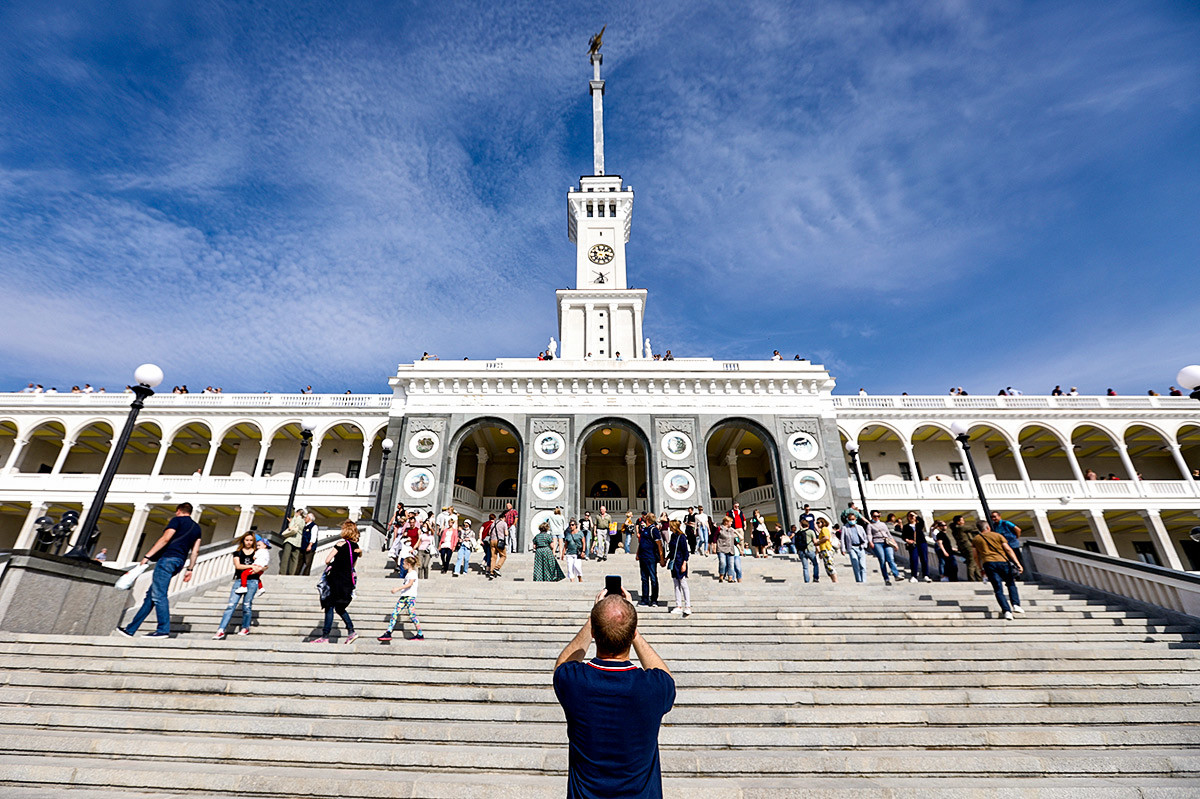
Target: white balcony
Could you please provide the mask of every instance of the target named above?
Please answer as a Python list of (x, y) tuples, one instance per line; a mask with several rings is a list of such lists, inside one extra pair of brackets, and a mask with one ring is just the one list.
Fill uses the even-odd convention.
[[(185, 498), (205, 504), (219, 503), (224, 499), (240, 498), (285, 502), (291, 487), (292, 474), (282, 474), (265, 477), (178, 475), (116, 475), (110, 488), (108, 501), (143, 502), (169, 494), (176, 498)], [(99, 474), (24, 474), (16, 473), (0, 477), (0, 497), (14, 502), (36, 498), (48, 501), (78, 501), (95, 493), (100, 481)], [(373, 498), (378, 486), (378, 475), (362, 478), (345, 478), (335, 474), (313, 478), (301, 478), (297, 487), (297, 496), (335, 499), (343, 502)]]
[[(1131, 481), (1111, 481), (1035, 480), (1027, 484), (1023, 481), (1002, 481), (985, 479), (982, 484), (988, 499), (1009, 500), (1060, 500), (1064, 498), (1087, 500), (1104, 500), (1171, 499), (1190, 500), (1200, 497), (1200, 484), (1183, 480)], [(926, 481), (879, 480), (864, 483), (867, 500), (958, 500), (973, 501), (977, 495), (973, 483), (966, 481)]]

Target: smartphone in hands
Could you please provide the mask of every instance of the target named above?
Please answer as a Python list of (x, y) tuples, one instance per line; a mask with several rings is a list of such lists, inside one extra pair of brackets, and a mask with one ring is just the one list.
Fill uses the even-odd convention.
[(608, 575), (606, 578), (606, 595), (611, 595), (622, 596), (623, 594), (620, 575)]

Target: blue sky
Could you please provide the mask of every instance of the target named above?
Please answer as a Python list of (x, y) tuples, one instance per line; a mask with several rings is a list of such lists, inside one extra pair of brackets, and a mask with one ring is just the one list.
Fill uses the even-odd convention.
[(0, 339), (0, 385), (124, 385), (136, 363), (157, 361), (173, 383), (241, 390), (383, 391), (395, 365), (428, 350), (446, 358), (533, 355), (557, 331), (553, 290), (574, 280), (574, 252), (566, 236), (565, 193), (591, 163), (588, 37), (605, 23), (606, 165), (637, 192), (628, 264), (631, 284), (650, 289), (646, 334), (678, 355), (766, 358), (774, 348), (827, 364), (844, 392), (943, 393), (956, 384), (982, 395), (1010, 384), (1032, 394), (1077, 384), (1084, 393), (1163, 391), (1181, 365), (1200, 361), (1200, 4), (1165, 2), (573, 3), (211, 3), (7, 3), (0, 12), (0, 290), (6, 319)]

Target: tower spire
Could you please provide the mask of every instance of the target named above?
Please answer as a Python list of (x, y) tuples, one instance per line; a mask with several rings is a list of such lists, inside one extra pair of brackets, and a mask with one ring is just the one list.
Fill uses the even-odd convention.
[(603, 98), (605, 82), (601, 77), (601, 66), (603, 58), (600, 50), (604, 28), (601, 32), (595, 35), (590, 42), (589, 53), (590, 61), (593, 67), (593, 77), (589, 84), (593, 103), (593, 118), (594, 175), (600, 176), (605, 174), (604, 167), (603, 105)]

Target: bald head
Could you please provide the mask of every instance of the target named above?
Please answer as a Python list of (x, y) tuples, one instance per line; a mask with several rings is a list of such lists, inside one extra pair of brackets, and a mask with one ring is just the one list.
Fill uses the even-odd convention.
[(637, 625), (637, 612), (633, 605), (621, 596), (610, 595), (596, 603), (591, 612), (591, 626), (598, 656), (626, 656), (636, 635)]

